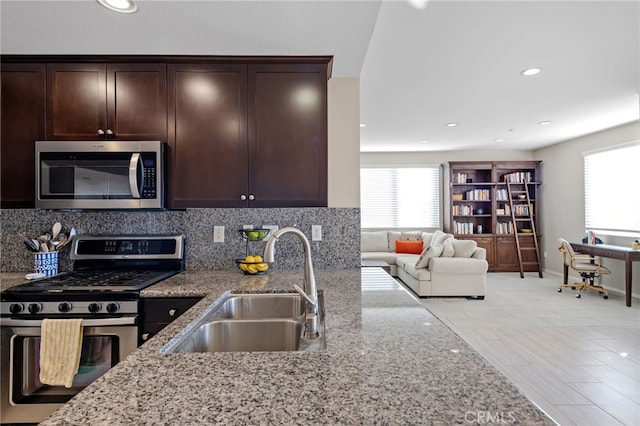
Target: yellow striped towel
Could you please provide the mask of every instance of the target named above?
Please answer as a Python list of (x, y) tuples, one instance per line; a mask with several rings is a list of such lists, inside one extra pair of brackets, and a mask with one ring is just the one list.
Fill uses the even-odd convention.
[(39, 377), (41, 383), (56, 386), (64, 386), (69, 389), (78, 370), (82, 346), (83, 328), (81, 319), (43, 319), (41, 329), (40, 362), (40, 372)]

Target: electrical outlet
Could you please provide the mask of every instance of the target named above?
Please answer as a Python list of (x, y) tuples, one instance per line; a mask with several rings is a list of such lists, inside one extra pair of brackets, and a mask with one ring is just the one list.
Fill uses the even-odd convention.
[(243, 229), (254, 229), (254, 226), (252, 225), (243, 225)]
[(320, 225), (312, 225), (312, 241), (321, 241), (322, 239), (322, 226)]
[(224, 226), (214, 226), (213, 237), (213, 242), (216, 243), (220, 243), (224, 242)]
[(269, 233), (266, 235), (264, 239), (266, 239), (272, 236), (274, 232), (278, 230), (279, 229), (278, 225), (262, 225), (262, 229), (269, 229)]

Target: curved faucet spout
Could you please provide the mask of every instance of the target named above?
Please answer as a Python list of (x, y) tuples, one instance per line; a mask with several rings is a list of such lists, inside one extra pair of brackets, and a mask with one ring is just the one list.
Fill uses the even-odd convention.
[(294, 284), (294, 289), (306, 299), (307, 312), (306, 333), (306, 338), (315, 338), (319, 337), (317, 328), (318, 300), (317, 291), (311, 256), (311, 248), (308, 240), (305, 234), (297, 228), (289, 227), (284, 227), (274, 232), (272, 236), (268, 239), (264, 250), (263, 257), (264, 261), (270, 263), (274, 262), (275, 254), (275, 243), (282, 234), (292, 233), (297, 236), (302, 243), (304, 248), (304, 290)]
[(291, 227), (284, 227), (274, 232), (272, 236), (268, 239), (264, 250), (263, 257), (264, 261), (268, 263), (274, 262), (275, 256), (275, 243), (280, 236), (289, 233), (296, 235), (303, 245), (304, 251), (304, 258), (305, 262), (304, 267), (304, 290), (306, 299), (315, 306), (317, 303), (317, 291), (311, 256), (311, 249), (309, 241), (305, 234), (297, 228)]

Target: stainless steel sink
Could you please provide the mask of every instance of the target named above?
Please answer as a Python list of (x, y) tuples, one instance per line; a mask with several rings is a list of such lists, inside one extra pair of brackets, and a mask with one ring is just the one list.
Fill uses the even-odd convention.
[(187, 326), (184, 333), (173, 339), (162, 349), (163, 353), (206, 352), (246, 352), (269, 351), (317, 351), (326, 349), (326, 342), (324, 322), (324, 305), (322, 292), (318, 292), (319, 306), (319, 327), (320, 337), (315, 339), (304, 338), (305, 316), (305, 299), (297, 293), (258, 293), (238, 294), (228, 293), (209, 307), (202, 318)]

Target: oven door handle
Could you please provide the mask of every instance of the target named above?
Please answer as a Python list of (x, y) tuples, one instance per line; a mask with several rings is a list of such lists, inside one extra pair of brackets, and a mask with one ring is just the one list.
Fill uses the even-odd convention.
[[(136, 317), (120, 317), (118, 318), (90, 319), (82, 319), (82, 323), (83, 327), (101, 327), (108, 326), (131, 325), (136, 325)], [(41, 327), (43, 320), (14, 319), (12, 318), (0, 318), (0, 326), (5, 327)]]
[(129, 183), (131, 194), (134, 199), (140, 199), (140, 191), (138, 187), (138, 169), (142, 170), (143, 165), (142, 164), (140, 153), (133, 153), (131, 156), (129, 166)]

